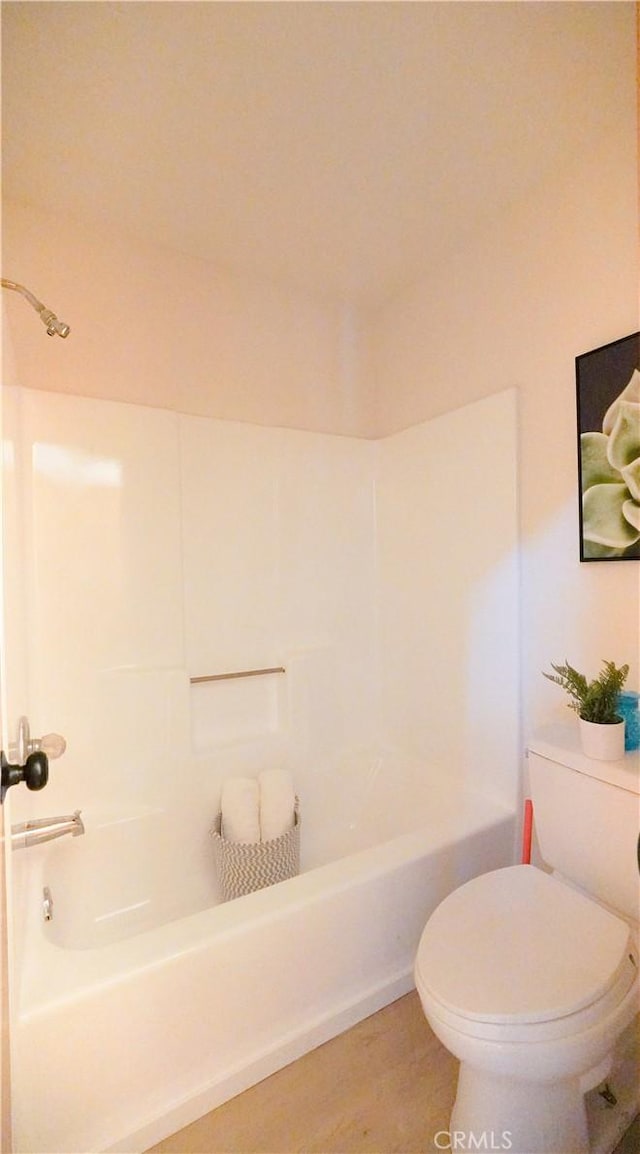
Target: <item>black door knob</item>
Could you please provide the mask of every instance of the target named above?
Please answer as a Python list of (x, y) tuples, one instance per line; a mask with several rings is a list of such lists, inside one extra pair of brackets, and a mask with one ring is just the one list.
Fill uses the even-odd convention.
[(24, 781), (28, 789), (35, 791), (42, 789), (47, 784), (49, 772), (48, 767), (48, 757), (43, 751), (36, 751), (29, 755), (26, 760), (23, 772)]
[(0, 755), (1, 774), (0, 803), (4, 801), (7, 790), (12, 786), (24, 781), (28, 789), (36, 791), (44, 788), (48, 780), (48, 757), (42, 750), (34, 752), (28, 756), (23, 766), (9, 764), (3, 751)]

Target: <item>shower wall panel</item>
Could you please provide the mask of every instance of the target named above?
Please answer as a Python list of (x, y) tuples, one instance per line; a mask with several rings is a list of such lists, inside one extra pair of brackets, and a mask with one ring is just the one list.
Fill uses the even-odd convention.
[(519, 750), (518, 592), (518, 530), (515, 390), (507, 390), (379, 441), (377, 490), (381, 676), (385, 731), (391, 743), (411, 748), (436, 773), (497, 796), (512, 806), (517, 802)]
[[(293, 769), (298, 787), (321, 772), (374, 756), (381, 744), (416, 752), (435, 775), (457, 775), (512, 802), (517, 776), (517, 545), (514, 395), (508, 391), (380, 442), (227, 422), (99, 400), (24, 390), (22, 397), (22, 501), (27, 632), (27, 705), (34, 733), (61, 731), (69, 741), (66, 755), (52, 764), (50, 784), (42, 796), (15, 790), (15, 819), (82, 808), (86, 816), (176, 806), (199, 861), (207, 858), (207, 834), (224, 775), (286, 764)], [(191, 686), (190, 677), (277, 666), (285, 673)]]
[(177, 417), (172, 413), (82, 398), (23, 391), (23, 511), (26, 545), (28, 707), (33, 734), (60, 731), (69, 742), (64, 758), (52, 763), (48, 789), (32, 799), (45, 814), (65, 809), (153, 799), (155, 805), (167, 801), (167, 751), (175, 749), (180, 734), (179, 699), (184, 664)]
[(342, 749), (373, 740), (371, 721), (375, 681), (374, 446), (361, 440), (282, 429), (272, 429), (184, 416), (180, 418), (186, 665), (196, 675), (284, 666), (287, 674), (194, 687), (195, 747), (206, 750), (206, 725), (212, 738), (264, 738), (275, 758), (281, 757), (282, 736), (287, 734), (287, 757), (307, 763), (337, 756)]
[[(50, 786), (39, 796), (16, 790), (14, 818), (82, 808), (85, 816), (178, 804), (186, 825), (193, 820), (203, 855), (223, 776), (288, 763), (301, 780), (372, 737), (371, 716), (375, 677), (373, 479), (373, 446), (360, 440), (240, 424), (91, 399), (23, 390), (21, 452), (25, 461), (21, 497), (25, 542), (24, 579), (27, 597), (28, 707), (33, 733), (59, 731), (68, 739), (67, 753), (51, 766)], [(191, 676), (283, 665), (284, 675), (190, 687)]]

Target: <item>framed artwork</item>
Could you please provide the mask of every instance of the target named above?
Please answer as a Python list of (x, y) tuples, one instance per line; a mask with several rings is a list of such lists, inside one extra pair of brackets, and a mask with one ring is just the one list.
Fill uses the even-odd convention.
[(640, 560), (640, 333), (637, 332), (576, 357), (576, 369), (579, 479), (580, 487), (580, 561)]

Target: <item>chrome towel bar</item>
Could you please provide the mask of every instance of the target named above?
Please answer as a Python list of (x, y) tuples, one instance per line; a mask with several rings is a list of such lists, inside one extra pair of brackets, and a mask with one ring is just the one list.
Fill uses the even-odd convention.
[(197, 684), (201, 683), (250, 677), (284, 673), (287, 671), (284, 666), (229, 672), (209, 675), (190, 677), (190, 684)]

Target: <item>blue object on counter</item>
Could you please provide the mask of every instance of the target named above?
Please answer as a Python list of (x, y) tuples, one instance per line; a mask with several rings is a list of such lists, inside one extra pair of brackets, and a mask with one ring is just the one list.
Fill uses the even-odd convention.
[(624, 691), (619, 694), (618, 711), (625, 721), (625, 751), (632, 751), (640, 749), (640, 696), (637, 692), (629, 691)]

